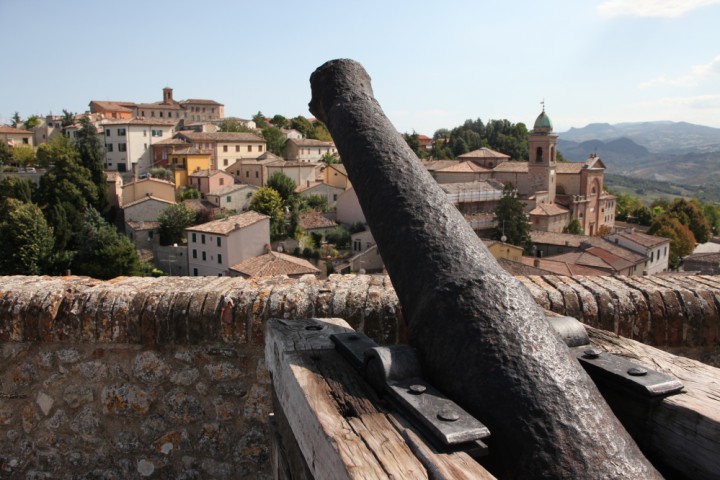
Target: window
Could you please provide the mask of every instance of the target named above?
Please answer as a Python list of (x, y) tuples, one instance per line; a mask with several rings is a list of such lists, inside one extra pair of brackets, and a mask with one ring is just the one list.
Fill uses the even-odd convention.
[(144, 145), (144, 149), (147, 150), (148, 146), (146, 142)]
[(106, 129), (105, 132), (105, 136), (109, 136), (108, 137), (112, 134), (110, 133), (111, 131), (110, 129)]
[(143, 136), (146, 137), (147, 135), (147, 130), (143, 130)]
[(247, 150), (248, 152), (252, 152), (252, 145), (248, 145), (248, 149)]
[(246, 178), (249, 177), (249, 171), (246, 171)]
[(333, 201), (337, 201), (337, 194), (333, 194)]
[(235, 151), (238, 152), (240, 151), (240, 146), (238, 145), (235, 146)]
[(217, 247), (221, 247), (221, 237), (218, 236), (216, 239), (216, 241)]
[(192, 258), (196, 259), (197, 257), (197, 251), (198, 250), (194, 249), (192, 251)]
[(201, 234), (201, 243), (203, 244), (207, 243), (206, 242), (205, 234)]
[(224, 185), (224, 178), (220, 178), (219, 181), (219, 185), (222, 185), (220, 186)]
[(204, 250), (202, 253), (202, 260), (205, 261), (206, 261), (206, 253)]
[(218, 254), (217, 259), (217, 263), (220, 264), (222, 263), (222, 254)]
[[(226, 202), (229, 203), (231, 202), (231, 196), (227, 196), (226, 198)], [(219, 242), (219, 238), (218, 241)], [(219, 247), (219, 243), (218, 244)]]
[(654, 260), (654, 252), (651, 252), (651, 256), (650, 260), (651, 264)]
[(224, 145), (223, 148), (223, 152), (228, 152), (228, 145)]
[(126, 143), (119, 143), (118, 146), (118, 151), (121, 152), (126, 152), (127, 148), (126, 147)]
[(259, 178), (259, 173), (257, 170), (255, 173), (255, 177), (258, 178)]
[(151, 111), (151, 117), (155, 117), (155, 112), (153, 111)]
[(198, 276), (198, 269), (196, 268), (193, 269), (193, 274), (194, 276)]
[(224, 159), (223, 162), (224, 166), (228, 166), (229, 162), (228, 159)]
[(196, 233), (192, 233), (191, 238), (192, 238), (192, 242), (195, 243), (197, 242), (196, 235)]
[(118, 136), (125, 136), (126, 134), (126, 129), (124, 128), (119, 128), (117, 131)]
[(163, 117), (163, 113), (161, 110), (159, 113), (159, 117)]
[(258, 151), (261, 152), (263, 151), (263, 146), (261, 145), (258, 146)]
[(543, 151), (542, 147), (537, 147), (536, 152), (536, 162), (542, 162)]
[(107, 143), (105, 144), (106, 148), (106, 151), (109, 152), (113, 152), (113, 144), (111, 143)]

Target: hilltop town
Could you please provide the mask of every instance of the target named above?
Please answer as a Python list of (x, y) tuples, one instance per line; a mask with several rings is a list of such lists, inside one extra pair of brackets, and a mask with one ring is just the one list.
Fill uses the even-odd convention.
[[(36, 204), (33, 224), (54, 236), (54, 246), (36, 248), (28, 260), (4, 262), (3, 273), (75, 273), (107, 278), (119, 275), (232, 276), (251, 278), (273, 274), (298, 278), (309, 274), (323, 278), (331, 273), (382, 272), (384, 265), (338, 152), (323, 124), (316, 119), (254, 116), (252, 120), (225, 117), (223, 103), (208, 99), (175, 100), (173, 88), (165, 87), (160, 101), (147, 103), (90, 100), (87, 113), (17, 119), (14, 126), (0, 126), (0, 140), (4, 153), (1, 177), (9, 191), (3, 197)], [(483, 146), (448, 159), (434, 158), (432, 153), (452, 139), (404, 135), (429, 172), (502, 265), (513, 274), (656, 275), (678, 267), (679, 258), (668, 234), (652, 235), (616, 221), (619, 200), (605, 188), (606, 165), (593, 153), (583, 162), (568, 162), (559, 156), (551, 119), (543, 107), (527, 136), (527, 160)], [(121, 240), (125, 253), (138, 259), (115, 267), (105, 251), (89, 252), (79, 231), (89, 229), (84, 207), (93, 207), (125, 237)], [(58, 183), (67, 167), (59, 157), (73, 149), (93, 176), (97, 191), (93, 200), (76, 202), (69, 193), (48, 194), (49, 184)], [(31, 182), (34, 195), (13, 195), (25, 181)], [(718, 263), (701, 259), (690, 263), (697, 272)], [(58, 245), (64, 223), (74, 224), (76, 231), (65, 231), (66, 243)], [(6, 214), (21, 204), (3, 207)], [(69, 184), (85, 182), (69, 176)], [(108, 263), (104, 269), (92, 264)]]

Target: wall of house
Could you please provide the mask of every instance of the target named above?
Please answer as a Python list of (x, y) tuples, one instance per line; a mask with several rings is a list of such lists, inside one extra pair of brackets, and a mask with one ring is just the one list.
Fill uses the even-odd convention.
[(366, 223), (365, 217), (360, 206), (357, 195), (353, 189), (345, 191), (342, 195), (339, 196), (336, 204), (337, 222), (344, 224), (362, 223)]
[(328, 208), (332, 210), (336, 208), (336, 204), (339, 197), (344, 191), (344, 189), (331, 186), (325, 183), (321, 183), (299, 193), (301, 196), (320, 195), (324, 196), (327, 200), (328, 204)]
[[(331, 275), (326, 281), (307, 276), (299, 280), (276, 277), (250, 281), (237, 278), (121, 278), (106, 282), (80, 277), (0, 277), (3, 293), (0, 297), (0, 375), (4, 394), (0, 399), (0, 472), (9, 478), (270, 478), (270, 383), (263, 359), (264, 327), (268, 318), (341, 317), (383, 345), (407, 342), (407, 332), (390, 278), (382, 275)], [(604, 277), (601, 282), (591, 277), (532, 276), (520, 278), (541, 306), (611, 331), (712, 363), (720, 365), (720, 278), (703, 276), (671, 277), (659, 279)]]
[(438, 184), (457, 183), (474, 182), (472, 181), (486, 180), (491, 178), (491, 172), (450, 172), (436, 171), (433, 175)]
[(122, 187), (122, 195), (121, 206), (126, 205), (135, 201), (151, 195), (157, 198), (160, 198), (169, 202), (175, 202), (175, 185), (171, 183), (156, 179), (147, 179), (129, 183)]
[(293, 180), (297, 186), (305, 186), (316, 181), (319, 171), (319, 165), (307, 164), (307, 166), (287, 167), (279, 165), (280, 166), (268, 166), (267, 169), (268, 178), (276, 172), (281, 172)]
[(345, 190), (349, 189), (351, 186), (347, 176), (341, 172), (340, 172), (331, 166), (327, 166), (325, 170), (325, 183), (331, 186)]

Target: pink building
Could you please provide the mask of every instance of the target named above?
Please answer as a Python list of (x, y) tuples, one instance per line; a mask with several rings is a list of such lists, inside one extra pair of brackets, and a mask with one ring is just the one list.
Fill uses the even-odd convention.
[(216, 191), (232, 185), (234, 184), (234, 176), (221, 170), (200, 170), (189, 175), (189, 186), (197, 189), (204, 195), (210, 194)]

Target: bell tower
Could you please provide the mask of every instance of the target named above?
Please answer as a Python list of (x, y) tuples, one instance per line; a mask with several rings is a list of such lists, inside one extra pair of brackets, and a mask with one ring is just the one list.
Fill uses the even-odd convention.
[(552, 122), (545, 112), (544, 103), (543, 101), (543, 110), (536, 120), (533, 129), (529, 134), (528, 139), (529, 156), (528, 169), (530, 185), (533, 192), (546, 191), (549, 203), (554, 203), (556, 192), (556, 154), (557, 134), (553, 133)]

